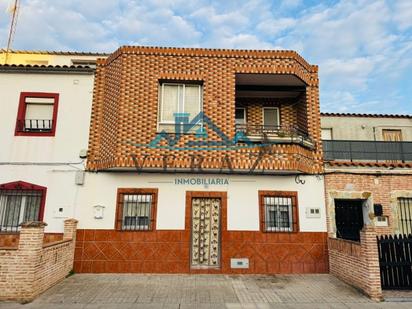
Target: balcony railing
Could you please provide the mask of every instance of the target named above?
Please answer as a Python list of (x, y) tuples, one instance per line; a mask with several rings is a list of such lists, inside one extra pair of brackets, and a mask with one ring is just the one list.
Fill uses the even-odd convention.
[(352, 161), (373, 161), (377, 162), (382, 161), (390, 161), (399, 162), (412, 161), (412, 142), (399, 142), (377, 141), (360, 141), (338, 140), (323, 140), (324, 159), (327, 161), (339, 160)]
[(254, 141), (261, 141), (265, 140), (281, 142), (286, 142), (306, 144), (313, 147), (313, 143), (309, 136), (307, 132), (295, 126), (276, 126), (266, 125), (244, 124), (236, 124), (236, 132), (242, 132), (249, 140)]
[(52, 130), (53, 120), (49, 119), (22, 119), (17, 121), (17, 131), (20, 132), (51, 132)]

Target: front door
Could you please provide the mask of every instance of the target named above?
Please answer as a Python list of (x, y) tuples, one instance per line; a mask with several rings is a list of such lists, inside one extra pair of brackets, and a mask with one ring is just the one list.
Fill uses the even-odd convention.
[(192, 268), (212, 268), (220, 266), (220, 232), (221, 228), (220, 223), (221, 201), (220, 198), (192, 198), (192, 228), (191, 263)]

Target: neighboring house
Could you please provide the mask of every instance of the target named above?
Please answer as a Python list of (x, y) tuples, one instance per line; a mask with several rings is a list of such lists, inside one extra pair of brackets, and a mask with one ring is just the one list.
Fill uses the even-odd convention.
[(88, 66), (94, 68), (96, 65), (96, 57), (104, 58), (108, 56), (108, 54), (102, 53), (80, 52), (47, 51), (37, 51), (15, 50), (7, 52), (5, 49), (0, 49), (0, 65), (8, 64), (9, 65), (15, 65), (52, 66), (79, 66), (77, 65)]
[(325, 168), (326, 191), (329, 217), (329, 232), (335, 236), (355, 240), (359, 240), (359, 231), (367, 221), (376, 228), (377, 234), (412, 234), (412, 115), (351, 114), (323, 113), (321, 121)]
[[(74, 216), (74, 209), (78, 204), (78, 193), (84, 178), (85, 160), (87, 153), (94, 75), (94, 69), (87, 66), (73, 66), (69, 59), (73, 56), (77, 59), (87, 55), (87, 59), (93, 58), (92, 54), (74, 53), (14, 52), (9, 55), (10, 64), (0, 64), (1, 119), (0, 124), (1, 147), (0, 152), (0, 231), (4, 233), (14, 233), (20, 230), (19, 224), (24, 221), (39, 220), (47, 222), (46, 233), (63, 233), (63, 219)], [(39, 58), (48, 63), (42, 66), (26, 63)]]
[(323, 166), (322, 159), (317, 66), (310, 65), (293, 51), (255, 51), (182, 48), (123, 47), (97, 64), (87, 165), (88, 171), (75, 213), (79, 226), (74, 268), (76, 272), (118, 272), (317, 273), (327, 272), (326, 223), (324, 199)]

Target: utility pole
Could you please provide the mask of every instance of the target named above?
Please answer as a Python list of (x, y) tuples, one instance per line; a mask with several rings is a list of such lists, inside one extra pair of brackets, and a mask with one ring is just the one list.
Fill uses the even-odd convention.
[(17, 20), (19, 5), (19, 0), (15, 0), (14, 3), (14, 5), (10, 8), (10, 12), (12, 15), (9, 33), (7, 44), (5, 59), (5, 64), (7, 64), (8, 60), (9, 53), (11, 49), (12, 41), (13, 43), (14, 35), (16, 30)]

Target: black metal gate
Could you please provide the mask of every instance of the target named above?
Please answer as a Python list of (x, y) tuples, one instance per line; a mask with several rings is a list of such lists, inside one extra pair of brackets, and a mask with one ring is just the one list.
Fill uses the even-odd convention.
[(412, 289), (412, 234), (407, 235), (388, 235), (377, 237), (379, 255), (380, 269), (382, 289)]

